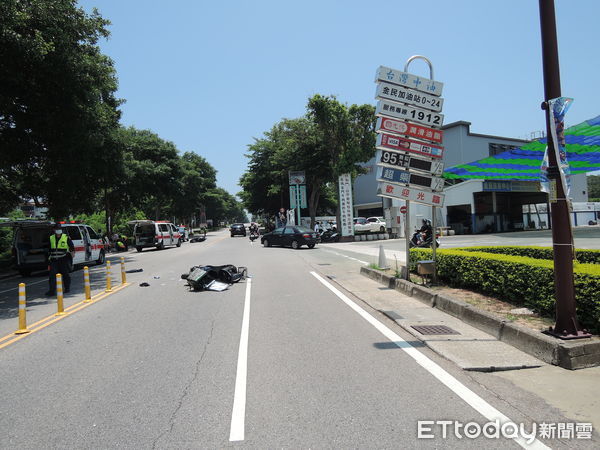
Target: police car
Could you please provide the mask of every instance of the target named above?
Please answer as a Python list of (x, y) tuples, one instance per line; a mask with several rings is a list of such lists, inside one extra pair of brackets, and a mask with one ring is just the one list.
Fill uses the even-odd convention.
[(183, 239), (182, 235), (175, 225), (167, 221), (137, 220), (128, 222), (129, 225), (134, 225), (134, 244), (138, 252), (141, 252), (144, 248), (153, 247), (160, 250), (170, 245), (174, 245), (180, 247)]
[[(14, 266), (22, 276), (29, 276), (33, 271), (47, 270), (48, 266), (49, 240), (54, 223), (50, 221), (32, 220), (24, 219), (1, 222), (0, 227), (12, 227), (14, 231), (13, 236), (12, 254)], [(68, 256), (70, 271), (76, 266), (94, 264), (103, 264), (105, 260), (105, 253), (104, 244), (101, 238), (90, 226), (74, 221), (60, 222), (64, 233), (72, 240), (75, 250), (75, 257)]]

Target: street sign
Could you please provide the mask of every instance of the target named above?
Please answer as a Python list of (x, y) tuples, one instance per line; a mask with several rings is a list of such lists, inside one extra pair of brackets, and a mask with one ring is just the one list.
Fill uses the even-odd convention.
[[(441, 97), (443, 84), (433, 80), (433, 66), (428, 59), (420, 55), (416, 55), (408, 59), (403, 72), (381, 65), (377, 70), (375, 80), (377, 84), (376, 95), (377, 103), (375, 113), (378, 118), (376, 128), (377, 136), (376, 147), (378, 151), (376, 156), (378, 188), (377, 196), (406, 200), (406, 205), (413, 201), (439, 207), (443, 205), (444, 195), (438, 192), (444, 189), (444, 180), (438, 176), (443, 173), (443, 133), (440, 129), (443, 124), (444, 117), (441, 113), (444, 101)], [(411, 61), (422, 58), (429, 65), (430, 73), (429, 80), (406, 72)], [(408, 213), (408, 207), (404, 207), (403, 213)]]
[(434, 129), (411, 123), (400, 121), (385, 117), (378, 117), (376, 127), (376, 132), (388, 132), (413, 137), (430, 141), (439, 144), (441, 144), (443, 140), (443, 131)]
[[(290, 208), (297, 208), (297, 201), (298, 195), (300, 198), (300, 208), (307, 208), (307, 202), (306, 185), (289, 185), (290, 195)], [(299, 192), (296, 190), (299, 189)]]
[(375, 114), (379, 116), (380, 115), (417, 122), (434, 127), (441, 127), (443, 123), (444, 114), (437, 113), (406, 105), (386, 100), (379, 100), (377, 103)]
[(305, 173), (304, 171), (289, 171), (289, 184), (292, 185), (300, 185), (305, 184), (306, 180)]
[(340, 219), (341, 223), (338, 226), (342, 236), (351, 236), (354, 234), (353, 225), (353, 208), (352, 185), (351, 175), (347, 173), (339, 176), (338, 180), (340, 204)]
[(375, 82), (382, 81), (408, 87), (433, 95), (440, 96), (442, 93), (443, 87), (443, 83), (435, 81), (404, 72), (389, 68), (390, 67), (381, 66), (377, 69)]
[(384, 82), (380, 82), (377, 86), (376, 93), (376, 98), (386, 99), (420, 107), (438, 112), (442, 111), (443, 103), (443, 99), (439, 97), (411, 89)]
[(435, 160), (419, 158), (405, 153), (399, 153), (395, 151), (385, 150), (378, 150), (376, 160), (379, 164), (392, 166), (401, 168), (412, 169), (425, 172), (437, 176), (441, 175), (443, 173), (444, 165), (441, 160)]
[(410, 187), (397, 185), (383, 182), (378, 182), (377, 196), (387, 197), (395, 199), (407, 200), (439, 207), (443, 206), (444, 202), (444, 194), (427, 191)]
[(422, 175), (407, 171), (380, 166), (378, 166), (377, 180), (382, 181), (403, 184), (408, 184), (437, 191), (443, 190), (444, 184), (444, 180), (441, 178)]
[(443, 148), (438, 146), (433, 145), (422, 142), (416, 141), (395, 136), (384, 133), (380, 133), (377, 137), (376, 145), (377, 149), (392, 150), (413, 153), (431, 157), (434, 158), (443, 158)]
[(400, 213), (405, 214), (406, 214), (407, 210), (407, 207), (405, 206), (401, 206), (400, 209)]
[(300, 199), (300, 207), (303, 208), (307, 208), (307, 198), (306, 185), (301, 185), (299, 186), (300, 192), (299, 191)]

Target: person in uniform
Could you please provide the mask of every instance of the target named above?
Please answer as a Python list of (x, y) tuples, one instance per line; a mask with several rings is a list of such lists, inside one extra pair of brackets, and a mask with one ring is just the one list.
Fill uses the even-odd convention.
[(54, 231), (49, 239), (50, 243), (49, 252), (49, 291), (45, 294), (48, 296), (56, 295), (56, 276), (59, 272), (62, 276), (65, 294), (69, 292), (71, 282), (69, 270), (69, 258), (74, 258), (74, 246), (72, 241), (63, 231), (59, 222), (54, 225)]

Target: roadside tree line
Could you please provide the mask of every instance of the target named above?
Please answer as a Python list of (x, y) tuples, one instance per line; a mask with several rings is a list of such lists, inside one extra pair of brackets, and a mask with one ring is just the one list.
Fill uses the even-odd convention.
[(22, 202), (31, 200), (38, 206), (48, 206), (50, 218), (60, 219), (79, 214), (93, 214), (103, 211), (105, 218), (112, 217), (111, 225), (119, 222), (119, 217), (176, 218), (186, 222), (203, 207), (208, 218), (219, 220), (237, 220), (244, 217), (243, 209), (233, 196), (216, 186), (216, 170), (201, 156), (193, 152), (181, 153), (172, 142), (166, 141), (153, 132), (120, 125), (121, 112), (118, 107), (125, 101), (116, 97), (118, 82), (113, 61), (99, 50), (98, 41), (109, 36), (109, 23), (95, 9), (90, 15), (77, 5), (76, 0), (1, 0), (0, 5), (0, 139), (0, 215), (6, 215)]
[(254, 215), (261, 217), (273, 217), (280, 207), (290, 208), (288, 171), (305, 171), (306, 177), (308, 212), (313, 227), (317, 215), (336, 215), (339, 223), (338, 190), (338, 176), (349, 172), (353, 177), (367, 171), (361, 164), (372, 158), (375, 153), (375, 128), (376, 120), (373, 106), (368, 104), (349, 106), (340, 102), (336, 97), (317, 94), (308, 99), (305, 116), (293, 119), (283, 119), (248, 146), (248, 168), (239, 181), (243, 191), (239, 194), (246, 209)]

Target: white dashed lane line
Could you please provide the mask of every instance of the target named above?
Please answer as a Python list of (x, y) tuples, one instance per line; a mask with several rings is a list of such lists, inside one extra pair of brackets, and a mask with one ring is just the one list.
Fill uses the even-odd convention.
[(369, 263), (350, 256), (346, 255), (330, 250), (323, 250), (325, 251), (336, 255), (339, 256), (355, 261), (365, 265), (368, 265)]

